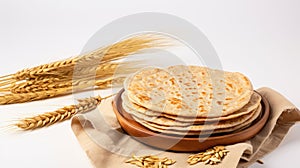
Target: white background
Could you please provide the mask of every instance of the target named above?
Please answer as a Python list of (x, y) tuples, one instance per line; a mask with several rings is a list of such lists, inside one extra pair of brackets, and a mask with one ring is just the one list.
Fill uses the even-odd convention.
[[(300, 70), (299, 66), (300, 58), (300, 0), (253, 0), (249, 1), (233, 0), (220, 1), (212, 0), (208, 1), (190, 0), (181, 1), (177, 0), (153, 0), (149, 1), (135, 0), (120, 1), (116, 0), (102, 1), (68, 1), (54, 0), (48, 1), (30, 0), (24, 1), (0, 0), (0, 76), (25, 68), (78, 54), (89, 38), (101, 27), (120, 17), (139, 12), (162, 12), (172, 14), (187, 20), (198, 27), (208, 38), (214, 46), (222, 62), (223, 69), (231, 71), (238, 71), (247, 75), (252, 81), (255, 88), (266, 86), (276, 89), (292, 101), (295, 105), (300, 106), (299, 92), (300, 80), (299, 76)], [(65, 122), (49, 128), (43, 129), (28, 133), (10, 135), (4, 132), (0, 134), (0, 167), (18, 167), (29, 168), (50, 167), (63, 168), (67, 167), (80, 168), (92, 167), (83, 151), (77, 142), (70, 127), (70, 122)], [(300, 146), (300, 126), (296, 125), (290, 132), (287, 137), (278, 149), (263, 159), (265, 164), (261, 166), (256, 164), (252, 167), (280, 168), (284, 166), (289, 167), (298, 167)], [(16, 105), (0, 106), (0, 119), (6, 119), (16, 118), (30, 114), (52, 110), (73, 102), (72, 95), (67, 97), (44, 101)]]

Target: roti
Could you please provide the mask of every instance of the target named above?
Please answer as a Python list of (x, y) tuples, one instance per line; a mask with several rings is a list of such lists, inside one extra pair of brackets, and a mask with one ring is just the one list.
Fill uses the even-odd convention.
[(199, 124), (204, 122), (208, 122), (221, 121), (236, 118), (249, 113), (256, 109), (259, 105), (261, 100), (261, 96), (258, 93), (254, 92), (251, 97), (250, 101), (243, 107), (239, 110), (229, 115), (225, 116), (218, 117), (212, 118), (203, 118), (205, 117), (199, 118), (192, 118), (177, 116), (167, 115), (169, 114), (149, 110), (143, 107), (131, 102), (128, 98), (126, 92), (122, 92), (124, 93), (121, 95), (122, 101), (122, 106), (125, 111), (131, 114), (136, 116), (136, 117), (151, 121), (155, 118), (162, 117), (164, 117), (173, 121), (176, 120), (174, 121), (182, 122), (184, 126), (185, 125), (189, 125), (185, 123), (190, 123)]
[(178, 130), (174, 130), (169, 128), (167, 129), (163, 129), (154, 125), (151, 125), (142, 121), (137, 122), (139, 123), (145, 127), (153, 131), (166, 134), (170, 134), (174, 135), (183, 136), (189, 135), (192, 136), (197, 135), (216, 134), (233, 132), (242, 130), (243, 129), (250, 126), (256, 119), (260, 116), (262, 108), (260, 104), (259, 106), (255, 111), (253, 116), (243, 123), (240, 124), (232, 127), (226, 128), (216, 129), (195, 131), (187, 130), (188, 131)]
[(197, 124), (189, 123), (191, 124), (187, 126), (183, 125), (179, 125), (183, 122), (172, 121), (168, 120), (167, 119), (162, 117), (160, 118), (156, 118), (150, 121), (139, 118), (133, 115), (132, 117), (138, 122), (145, 126), (146, 125), (147, 125), (164, 130), (168, 130), (169, 129), (179, 131), (206, 131), (218, 129), (222, 129), (229, 128), (240, 125), (248, 120), (254, 116), (255, 116), (255, 113), (260, 113), (259, 111), (255, 110), (250, 113), (237, 118), (222, 121), (214, 123), (209, 123)]
[(172, 66), (166, 69), (150, 67), (150, 68), (143, 69), (128, 77), (124, 83), (124, 88), (127, 92), (129, 101), (152, 111), (158, 111), (170, 115), (175, 116), (192, 117), (196, 118), (201, 117), (215, 117), (226, 116), (237, 111), (247, 104), (249, 101), (253, 92), (252, 84), (247, 77), (240, 73), (236, 72), (226, 72), (224, 71), (211, 69), (206, 67), (178, 65), (176, 66)]

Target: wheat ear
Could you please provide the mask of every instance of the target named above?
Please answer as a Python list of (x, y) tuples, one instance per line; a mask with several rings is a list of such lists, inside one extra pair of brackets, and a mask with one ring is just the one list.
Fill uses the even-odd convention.
[[(25, 93), (11, 94), (7, 94), (0, 96), (0, 105), (9, 104), (19, 103), (23, 103), (38, 100), (56, 97), (65, 95), (89, 90), (94, 89), (105, 89), (114, 86), (119, 86), (119, 82), (123, 81), (124, 79), (125, 78), (121, 77), (116, 78), (112, 77), (113, 79), (106, 80), (92, 81), (82, 81), (77, 84), (79, 85), (63, 88), (57, 88), (49, 90), (34, 92)], [(91, 87), (93, 88), (88, 88)]]
[(49, 77), (49, 78), (40, 79), (36, 79), (25, 81), (22, 82), (9, 87), (10, 88), (2, 88), (1, 91), (9, 91), (13, 93), (28, 93), (33, 92), (46, 91), (54, 89), (70, 87), (75, 86), (83, 82), (94, 81), (102, 80), (109, 77), (122, 75), (125, 76), (138, 70), (139, 68), (138, 66), (134, 66), (137, 61), (131, 61), (133, 62), (119, 63), (111, 63), (100, 65), (94, 72), (89, 70), (81, 71), (79, 76), (74, 74), (72, 78), (67, 77), (62, 79)]
[(73, 70), (75, 65), (84, 66), (90, 66), (106, 62), (120, 59), (125, 57), (129, 55), (148, 48), (153, 48), (164, 47), (168, 45), (163, 36), (144, 34), (138, 35), (130, 38), (102, 48), (93, 51), (86, 54), (64, 60), (42, 65), (32, 68), (22, 70), (13, 75), (14, 77), (8, 75), (9, 79), (13, 78), (17, 80), (22, 80), (30, 78), (35, 78), (43, 74), (49, 74), (49, 72), (53, 71), (60, 68), (67, 68)]
[[(87, 73), (96, 69), (98, 75), (106, 76), (109, 75), (113, 75), (112, 71), (106, 70), (107, 66), (101, 64), (112, 63), (114, 61), (127, 57), (128, 55), (136, 53), (148, 48), (161, 48), (166, 46), (170, 46), (169, 40), (162, 36), (145, 34), (141, 35), (135, 36), (116, 43), (103, 48), (98, 49), (89, 53), (64, 60), (42, 65), (32, 68), (25, 69), (14, 74), (4, 76), (0, 78), (0, 90), (3, 96), (0, 96), (0, 104), (4, 104), (15, 103), (9, 99), (14, 98), (19, 99), (14, 102), (17, 103), (20, 99), (23, 102), (36, 100), (53, 97), (50, 95), (56, 96), (70, 93), (69, 89), (64, 93), (59, 90), (60, 94), (53, 93), (59, 88), (56, 88), (49, 93), (41, 93), (42, 95), (35, 97), (35, 93), (32, 93), (32, 91), (36, 92), (44, 90), (48, 90), (49, 86), (45, 89), (35, 89), (39, 86), (33, 86), (32, 81), (36, 80), (44, 82), (47, 78), (50, 80), (45, 83), (52, 84), (57, 81), (72, 80), (73, 78), (81, 78), (81, 73), (85, 74), (82, 77)], [(24, 95), (14, 95), (17, 93), (24, 93), (27, 92), (32, 94)], [(125, 72), (129, 74), (129, 69)], [(81, 87), (80, 90), (86, 89)], [(4, 100), (2, 99), (8, 98), (8, 100)], [(56, 80), (52, 82), (53, 78)], [(77, 70), (79, 66), (79, 72)]]
[(79, 103), (75, 105), (69, 105), (52, 112), (47, 112), (43, 114), (38, 115), (31, 117), (25, 118), (18, 121), (14, 125), (20, 129), (23, 130), (33, 130), (39, 128), (46, 127), (54, 124), (60, 122), (70, 119), (70, 118), (79, 113), (82, 113), (90, 111), (96, 108), (101, 102), (101, 101), (110, 97), (114, 96), (115, 95), (111, 95), (103, 98), (100, 96), (93, 97), (84, 99), (78, 100)]

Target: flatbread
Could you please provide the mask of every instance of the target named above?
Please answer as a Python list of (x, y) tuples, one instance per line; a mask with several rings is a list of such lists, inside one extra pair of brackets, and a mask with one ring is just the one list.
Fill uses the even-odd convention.
[(135, 116), (132, 116), (137, 122), (145, 126), (149, 126), (157, 128), (164, 130), (168, 130), (169, 129), (179, 131), (206, 131), (218, 129), (222, 129), (229, 128), (240, 125), (245, 122), (251, 118), (256, 114), (254, 113), (261, 113), (255, 110), (254, 111), (250, 113), (237, 118), (222, 121), (214, 123), (213, 124), (209, 123), (194, 125), (193, 124), (186, 126), (183, 125), (179, 126), (181, 122), (173, 121), (173, 122), (164, 118), (163, 117), (154, 119), (151, 121), (146, 120), (139, 118)]
[(219, 129), (206, 130), (194, 131), (189, 130), (187, 131), (177, 130), (169, 129), (171, 128), (165, 129), (159, 128), (157, 127), (141, 121), (139, 123), (148, 129), (159, 133), (175, 135), (182, 136), (190, 135), (189, 136), (212, 134), (212, 135), (217, 134), (234, 132), (239, 131), (245, 128), (250, 126), (252, 123), (254, 121), (260, 116), (262, 107), (261, 108), (261, 104), (256, 110), (251, 118), (244, 122), (238, 125), (232, 127)]
[(241, 108), (248, 103), (253, 92), (252, 85), (248, 78), (240, 73), (234, 72), (225, 72), (220, 70), (216, 70), (204, 67), (179, 65), (175, 66), (172, 66), (166, 69), (156, 68), (147, 68), (139, 71), (127, 78), (124, 83), (124, 87), (128, 95), (130, 101), (141, 106), (154, 111), (159, 111), (170, 115), (188, 117), (216, 117), (225, 116), (233, 113)]
[(229, 115), (225, 116), (210, 118), (191, 118), (176, 116), (169, 115), (165, 113), (157, 112), (150, 110), (131, 102), (128, 98), (126, 92), (122, 92), (124, 93), (121, 95), (122, 101), (122, 105), (124, 110), (129, 113), (136, 116), (136, 117), (151, 121), (154, 118), (160, 117), (164, 117), (168, 119), (173, 120), (184, 123), (181, 125), (189, 125), (185, 123), (190, 123), (199, 124), (204, 122), (208, 122), (221, 121), (236, 118), (249, 113), (254, 110), (259, 106), (261, 100), (261, 96), (258, 93), (254, 92), (251, 97), (250, 101), (243, 107), (239, 110)]
[(122, 108), (127, 112), (133, 116), (141, 120), (157, 123), (160, 123), (165, 126), (170, 126), (168, 125), (177, 126), (189, 126), (193, 124), (193, 122), (183, 122), (176, 120), (160, 116), (152, 116), (144, 115), (143, 113), (137, 112), (129, 107), (123, 102), (122, 103)]

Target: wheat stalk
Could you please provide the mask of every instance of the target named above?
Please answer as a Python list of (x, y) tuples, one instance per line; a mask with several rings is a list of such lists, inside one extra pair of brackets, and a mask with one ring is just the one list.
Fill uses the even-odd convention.
[[(65, 68), (74, 69), (74, 67), (77, 63), (80, 66), (90, 66), (106, 62), (120, 59), (125, 57), (131, 54), (137, 53), (137, 52), (148, 48), (163, 47), (167, 45), (163, 40), (162, 36), (143, 34), (145, 35), (140, 35), (129, 38), (109, 46), (101, 48), (86, 54), (64, 60), (42, 65), (35, 67), (22, 70), (17, 72), (17, 73), (0, 77), (0, 81), (11, 81), (22, 80), (39, 77), (41, 75), (45, 74), (49, 75), (49, 73), (61, 68)], [(5, 84), (0, 83), (0, 86), (3, 86)]]
[(14, 125), (15, 126), (22, 130), (33, 130), (39, 128), (46, 127), (54, 124), (60, 122), (70, 119), (70, 118), (79, 113), (82, 113), (90, 111), (96, 108), (101, 102), (103, 100), (113, 96), (114, 95), (111, 95), (103, 98), (100, 96), (93, 97), (84, 99), (78, 100), (78, 104), (66, 106), (57, 110), (52, 112), (48, 112), (38, 115), (35, 116), (22, 119), (16, 122)]
[[(131, 67), (131, 63), (127, 63), (123, 65), (120, 66), (119, 63), (117, 64), (110, 64), (103, 66), (102, 66), (97, 70), (96, 74), (91, 73), (84, 76), (77, 76), (72, 79), (65, 79), (51, 78), (39, 80), (31, 80), (18, 84), (15, 85), (8, 89), (9, 90), (13, 93), (26, 93), (44, 91), (61, 88), (72, 87), (82, 85), (82, 83), (86, 83), (89, 82), (90, 84), (85, 86), (90, 86), (94, 85), (93, 81), (95, 81), (95, 83), (99, 83), (99, 81), (104, 80), (108, 78), (120, 76), (125, 76), (135, 71), (140, 68)], [(119, 65), (118, 71), (116, 75), (116, 70)]]
[(101, 50), (96, 50), (86, 55), (81, 56), (81, 57), (76, 61), (82, 65), (86, 65), (84, 64), (90, 65), (90, 63), (98, 64), (100, 62), (94, 61), (100, 59), (102, 63), (103, 62), (112, 61), (118, 59), (125, 58), (123, 57), (132, 54), (137, 53), (137, 52), (142, 50), (143, 49), (153, 48), (169, 46), (170, 45), (169, 40), (164, 36), (153, 34), (143, 34), (141, 35), (134, 36), (132, 37), (124, 40), (118, 43), (116, 43), (112, 45)]
[[(29, 93), (45, 91), (50, 91), (56, 89), (61, 89), (66, 88), (64, 89), (73, 88), (86, 88), (91, 87), (96, 85), (97, 86), (96, 89), (102, 88), (101, 89), (109, 88), (105, 85), (104, 84), (114, 79), (110, 79), (116, 77), (104, 77), (102, 78), (93, 79), (95, 78), (89, 78), (73, 81), (69, 81), (63, 82), (65, 81), (60, 82), (50, 83), (45, 84), (38, 82), (36, 84), (24, 87), (16, 87), (12, 89), (12, 92), (16, 94), (21, 93)], [(103, 85), (104, 86), (99, 86), (101, 85)]]
[[(2, 105), (7, 104), (22, 103), (27, 102), (44, 99), (60, 96), (66, 95), (71, 93), (75, 93), (83, 91), (86, 91), (90, 89), (106, 89), (113, 86), (118, 86), (122, 83), (118, 83), (124, 80), (124, 77), (121, 77), (117, 78), (111, 77), (114, 79), (95, 81), (83, 81), (79, 84), (77, 86), (73, 86), (64, 88), (55, 88), (55, 89), (39, 91), (35, 92), (21, 93), (16, 94), (12, 93), (10, 94), (6, 94), (2, 96), (0, 96), (0, 104)], [(92, 86), (96, 86), (91, 88), (88, 88)]]
[(137, 68), (132, 66), (135, 63), (129, 62), (125, 62), (121, 63), (116, 61), (126, 57), (131, 54), (136, 53), (148, 48), (153, 48), (169, 46), (162, 36), (145, 34), (132, 37), (108, 46), (96, 50), (86, 54), (64, 60), (42, 65), (36, 67), (25, 69), (14, 74), (4, 76), (0, 77), (0, 104), (22, 103), (25, 102), (32, 101), (54, 97), (69, 94), (75, 91), (83, 91), (92, 87), (99, 89), (110, 87), (112, 86), (112, 82), (102, 82), (103, 78), (110, 78), (113, 82), (113, 78), (116, 78), (115, 72), (120, 69), (120, 73), (117, 75), (127, 75), (137, 70)]
[(73, 78), (85, 76), (94, 75), (94, 74), (99, 77), (100, 75), (101, 77), (113, 75), (116, 73), (116, 70), (118, 74), (129, 74), (141, 68), (140, 64), (141, 66), (142, 61), (128, 61), (126, 62), (110, 63), (105, 63), (98, 66), (97, 67), (95, 71), (92, 69), (85, 69), (77, 71), (77, 69), (75, 69), (75, 71), (73, 75)]
[(95, 82), (96, 88), (94, 89), (106, 89), (112, 87), (117, 87), (122, 86), (123, 83), (126, 77), (122, 77), (121, 75), (121, 77), (111, 79), (111, 80), (101, 81), (97, 81)]

